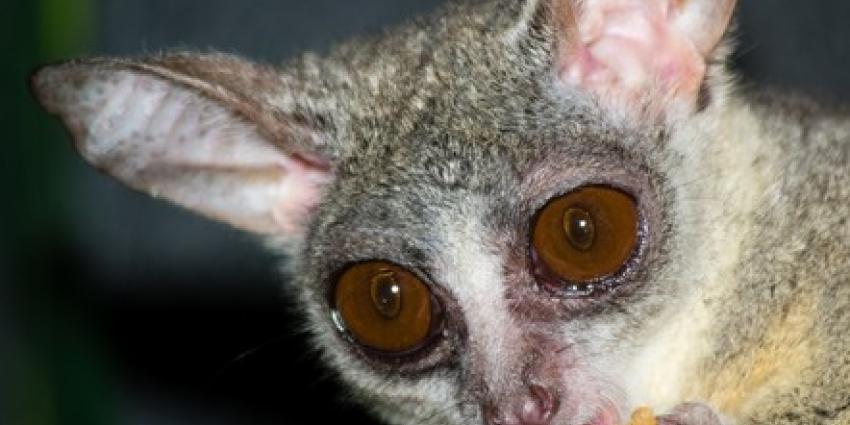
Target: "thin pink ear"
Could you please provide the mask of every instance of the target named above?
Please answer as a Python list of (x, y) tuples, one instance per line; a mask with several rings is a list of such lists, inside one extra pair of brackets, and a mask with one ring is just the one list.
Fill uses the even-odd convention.
[(660, 113), (671, 107), (693, 108), (706, 73), (708, 59), (726, 31), (735, 5), (735, 0), (556, 0), (554, 9), (562, 35), (558, 48), (557, 75), (562, 82), (591, 92), (605, 102), (620, 106)]
[[(72, 135), (79, 153), (90, 163), (133, 188), (171, 201), (206, 216), (255, 233), (284, 237), (300, 236), (319, 201), (324, 188), (333, 178), (331, 167), (294, 144), (312, 135), (311, 130), (298, 128), (270, 103), (256, 101), (235, 88), (242, 82), (256, 84), (258, 93), (268, 94), (283, 77), (270, 73), (262, 80), (248, 62), (217, 56), (202, 79), (186, 73), (187, 65), (201, 68), (211, 57), (180, 56), (143, 62), (117, 59), (96, 59), (72, 62), (43, 68), (32, 77), (32, 91), (47, 111), (60, 117)], [(164, 67), (162, 63), (174, 65), (178, 58), (182, 67)], [(250, 94), (250, 84), (243, 91)]]

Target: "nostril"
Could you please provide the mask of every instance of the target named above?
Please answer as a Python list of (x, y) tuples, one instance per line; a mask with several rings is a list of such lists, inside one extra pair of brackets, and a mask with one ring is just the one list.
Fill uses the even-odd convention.
[(485, 425), (516, 425), (513, 423), (508, 424), (510, 418), (503, 418), (498, 409), (492, 406), (484, 407), (483, 413)]
[(491, 406), (487, 406), (482, 409), (483, 418), (485, 425), (501, 425), (501, 424), (498, 418), (498, 414), (495, 409)]
[(531, 385), (529, 388), (529, 395), (522, 403), (519, 413), (519, 418), (522, 423), (526, 425), (548, 425), (552, 417), (556, 413), (558, 406), (558, 400), (553, 392), (545, 387), (538, 385)]

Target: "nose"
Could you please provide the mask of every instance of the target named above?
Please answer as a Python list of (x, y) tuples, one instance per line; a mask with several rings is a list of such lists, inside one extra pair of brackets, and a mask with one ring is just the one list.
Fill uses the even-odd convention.
[(559, 400), (554, 391), (543, 386), (537, 385), (530, 385), (527, 393), (505, 400), (502, 408), (486, 408), (484, 412), (485, 425), (549, 425), (558, 408)]

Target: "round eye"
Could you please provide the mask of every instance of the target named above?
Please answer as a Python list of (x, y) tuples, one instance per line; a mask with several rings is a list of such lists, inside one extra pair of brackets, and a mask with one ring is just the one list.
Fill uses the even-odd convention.
[(335, 308), (342, 325), (357, 343), (367, 348), (386, 354), (403, 354), (420, 348), (429, 340), (434, 323), (432, 296), (428, 287), (413, 274), (401, 267), (390, 263), (379, 261), (372, 261), (353, 265), (344, 271), (338, 280), (335, 291)]
[(552, 200), (539, 212), (533, 228), (532, 243), (535, 255), (543, 264), (550, 274), (563, 281), (576, 285), (591, 282), (614, 274), (621, 270), (632, 256), (638, 242), (639, 218), (636, 203), (632, 197), (618, 190), (602, 186), (587, 186)]

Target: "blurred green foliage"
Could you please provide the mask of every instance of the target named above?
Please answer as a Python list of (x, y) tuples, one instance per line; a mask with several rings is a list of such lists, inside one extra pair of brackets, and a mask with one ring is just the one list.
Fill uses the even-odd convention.
[(12, 0), (1, 4), (0, 13), (5, 19), (0, 35), (4, 62), (0, 70), (3, 97), (0, 112), (11, 129), (5, 140), (0, 161), (0, 172), (5, 200), (0, 211), (0, 252), (6, 256), (6, 270), (0, 269), (0, 284), (7, 285), (0, 294), (9, 294), (10, 299), (0, 300), (0, 319), (9, 322), (11, 346), (3, 348), (8, 359), (0, 376), (3, 398), (0, 402), (0, 423), (14, 425), (94, 424), (115, 424), (111, 406), (108, 368), (82, 314), (57, 289), (66, 283), (60, 258), (69, 248), (65, 230), (68, 152), (58, 144), (68, 142), (58, 124), (39, 109), (27, 90), (28, 75), (40, 64), (83, 54), (91, 49), (95, 33), (94, 3), (88, 0)]

